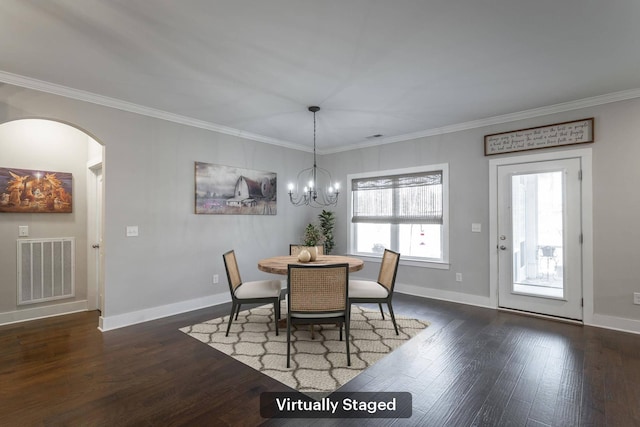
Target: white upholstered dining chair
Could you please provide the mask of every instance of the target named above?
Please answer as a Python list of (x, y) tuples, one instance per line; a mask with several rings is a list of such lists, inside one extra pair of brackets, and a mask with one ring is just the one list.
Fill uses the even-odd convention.
[(377, 281), (354, 280), (350, 280), (349, 285), (349, 308), (354, 303), (378, 303), (383, 320), (385, 318), (382, 307), (382, 303), (386, 303), (397, 335), (399, 334), (392, 306), (392, 300), (398, 266), (399, 264), (400, 254), (391, 250), (385, 249), (381, 264)]
[(227, 275), (232, 301), (232, 306), (225, 337), (228, 336), (231, 325), (234, 315), (236, 321), (242, 304), (261, 304), (272, 303), (274, 307), (274, 318), (276, 335), (278, 335), (278, 321), (280, 317), (281, 280), (262, 280), (258, 281), (242, 282), (234, 250), (231, 250), (223, 254), (223, 258)]

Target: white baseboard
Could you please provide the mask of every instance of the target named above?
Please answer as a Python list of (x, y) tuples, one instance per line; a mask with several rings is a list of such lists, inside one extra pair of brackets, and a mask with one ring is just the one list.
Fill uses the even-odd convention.
[(110, 316), (100, 316), (98, 329), (104, 332), (144, 322), (204, 308), (224, 303), (231, 301), (230, 294), (219, 294), (180, 302), (157, 307), (154, 307), (133, 312)]
[(609, 329), (637, 334), (640, 334), (640, 321), (638, 320), (624, 318), (599, 314), (594, 314), (588, 324), (585, 320), (585, 325)]
[(489, 297), (474, 295), (451, 291), (429, 288), (413, 285), (396, 283), (395, 292), (422, 297), (453, 302), (482, 307), (495, 309), (495, 306)]
[(80, 312), (88, 310), (87, 300), (79, 300), (81, 301), (76, 301), (51, 305), (24, 309), (4, 313), (0, 313), (0, 325), (4, 325), (38, 319)]
[[(406, 284), (396, 283), (395, 291), (399, 293), (447, 301), (493, 309), (497, 309), (494, 302), (488, 297), (466, 294), (458, 292), (435, 289)], [(636, 334), (640, 334), (640, 320), (630, 319), (599, 314), (594, 314), (589, 318), (585, 318), (584, 325), (597, 327)]]

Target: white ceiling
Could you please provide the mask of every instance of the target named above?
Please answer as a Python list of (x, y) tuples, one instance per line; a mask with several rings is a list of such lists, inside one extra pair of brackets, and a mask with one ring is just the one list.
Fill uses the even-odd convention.
[(382, 134), (375, 144), (411, 137), (439, 129), (527, 110), (640, 88), (640, 0), (329, 0), (120, 0), (1, 0), (0, 5), (0, 81), (53, 91), (71, 89), (70, 96), (100, 95), (92, 100), (125, 108), (144, 107), (141, 111), (163, 112), (210, 127), (264, 141), (308, 150), (312, 143), (313, 118), (306, 106), (319, 104), (317, 146), (322, 153), (375, 143), (368, 136)]

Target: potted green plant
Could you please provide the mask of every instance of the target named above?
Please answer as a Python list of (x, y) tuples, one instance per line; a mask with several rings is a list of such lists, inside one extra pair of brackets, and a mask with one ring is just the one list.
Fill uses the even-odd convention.
[(324, 244), (325, 254), (330, 254), (335, 245), (333, 237), (333, 231), (335, 224), (335, 214), (331, 211), (323, 210), (318, 216), (320, 224), (320, 228), (323, 235), (325, 239)]
[(310, 222), (306, 227), (303, 236), (303, 243), (311, 255), (311, 261), (314, 261), (317, 257), (317, 246), (323, 244), (325, 240), (325, 238), (320, 228), (316, 225)]

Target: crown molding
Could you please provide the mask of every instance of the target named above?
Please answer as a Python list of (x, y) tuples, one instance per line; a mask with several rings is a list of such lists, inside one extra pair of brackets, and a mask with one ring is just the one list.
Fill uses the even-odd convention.
[(364, 142), (334, 149), (324, 150), (318, 154), (330, 154), (358, 149), (366, 148), (398, 142), (462, 131), (538, 117), (553, 114), (585, 108), (621, 101), (637, 98), (640, 98), (640, 88), (630, 90), (615, 92), (608, 94), (532, 109), (462, 123), (443, 127), (435, 128), (413, 133), (378, 139), (374, 141), (364, 141)]
[(95, 94), (91, 92), (76, 89), (7, 72), (0, 70), (0, 82), (61, 96), (72, 99), (87, 102), (120, 110), (198, 128), (269, 144), (302, 151), (311, 152), (310, 148), (297, 144), (244, 131), (229, 127), (187, 117), (109, 97)]
[[(260, 135), (225, 126), (191, 118), (101, 95), (11, 73), (0, 70), (0, 82), (48, 93), (159, 119), (264, 143), (301, 151), (312, 152), (310, 148), (302, 145)], [(632, 99), (640, 97), (640, 88), (636, 88), (588, 98), (491, 117), (422, 131), (353, 144), (333, 149), (317, 150), (320, 155), (330, 154), (383, 145), (434, 136), (527, 119)]]

